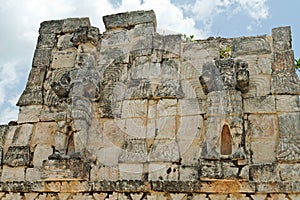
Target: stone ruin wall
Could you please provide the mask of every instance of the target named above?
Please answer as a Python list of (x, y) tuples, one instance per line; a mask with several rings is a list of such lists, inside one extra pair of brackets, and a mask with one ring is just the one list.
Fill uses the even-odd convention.
[[(41, 22), (38, 40), (27, 85), (18, 102), (20, 109), (17, 121), (0, 127), (1, 162), (0, 179), (0, 199), (7, 199), (152, 199), (180, 200), (197, 199), (248, 199), (300, 199), (300, 108), (299, 104), (300, 84), (295, 72), (290, 27), (273, 28), (271, 35), (225, 39), (221, 38), (210, 38), (206, 40), (186, 41), (179, 35), (161, 35), (156, 32), (156, 18), (153, 11), (138, 11), (107, 16), (103, 18), (106, 30), (101, 34), (98, 28), (91, 26), (88, 18), (76, 18)], [(230, 51), (220, 55), (220, 48), (230, 47)]]

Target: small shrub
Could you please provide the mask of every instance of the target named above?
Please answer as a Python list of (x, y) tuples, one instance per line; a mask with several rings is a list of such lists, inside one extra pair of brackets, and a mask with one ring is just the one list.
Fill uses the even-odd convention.
[(295, 59), (295, 66), (296, 70), (300, 72), (300, 57), (297, 61), (297, 59)]
[(194, 41), (194, 35), (191, 35), (189, 36), (185, 34), (181, 34), (183, 40), (187, 42), (192, 41)]
[(231, 47), (230, 46), (226, 46), (226, 48), (221, 48), (221, 46), (219, 50), (220, 56), (220, 58), (227, 58), (231, 57)]

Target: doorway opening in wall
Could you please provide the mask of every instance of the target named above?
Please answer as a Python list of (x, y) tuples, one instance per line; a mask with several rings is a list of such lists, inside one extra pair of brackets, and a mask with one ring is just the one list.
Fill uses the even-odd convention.
[(221, 136), (221, 155), (231, 155), (232, 151), (232, 139), (229, 126), (226, 124), (224, 124), (222, 129)]

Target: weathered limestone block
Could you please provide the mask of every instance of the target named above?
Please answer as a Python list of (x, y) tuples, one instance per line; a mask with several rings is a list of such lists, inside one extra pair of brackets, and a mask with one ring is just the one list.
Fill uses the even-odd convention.
[(253, 97), (257, 96), (258, 97), (262, 96), (266, 96), (270, 94), (271, 92), (271, 75), (253, 75), (249, 81), (249, 92), (246, 92), (248, 93), (244, 95), (245, 97), (250, 96), (248, 97)]
[(37, 144), (34, 151), (33, 156), (32, 163), (34, 167), (41, 167), (43, 165), (43, 161), (46, 160), (48, 160), (48, 157), (53, 153), (53, 149), (50, 144)]
[[(223, 82), (221, 74), (219, 70), (215, 64), (214, 61), (212, 61), (204, 63), (203, 68), (203, 72), (199, 79), (200, 79), (200, 82), (204, 90), (205, 94), (208, 94), (209, 92), (218, 91), (224, 90), (224, 82)], [(231, 80), (234, 81), (234, 80), (235, 79)]]
[(9, 126), (7, 125), (0, 125), (0, 145), (2, 148), (5, 142), (6, 135), (9, 128)]
[(168, 162), (174, 162), (179, 161), (180, 158), (179, 151), (178, 143), (174, 140), (166, 139), (156, 139), (153, 144), (150, 150), (149, 161), (152, 162), (156, 162), (154, 161), (161, 162), (161, 161)]
[(150, 56), (152, 54), (153, 44), (153, 39), (152, 34), (151, 36), (141, 37), (136, 38), (131, 42), (132, 46), (132, 49), (131, 54), (133, 58), (135, 58), (141, 56)]
[(245, 177), (242, 171), (245, 170), (246, 172), (247, 168), (243, 169), (244, 167), (245, 166), (240, 166), (234, 163), (234, 162), (223, 160), (206, 160), (202, 159), (199, 171), (200, 179), (225, 179), (223, 178), (230, 179), (243, 178), (247, 178), (249, 177)]
[(144, 139), (127, 139), (124, 144), (122, 148), (122, 151), (119, 158), (119, 162), (125, 163), (142, 162), (146, 162), (147, 160), (147, 147), (146, 140)]
[(90, 166), (88, 162), (79, 159), (73, 158), (68, 159), (47, 160), (46, 159), (43, 163), (42, 172), (41, 178), (44, 179), (50, 180), (63, 179), (69, 180), (73, 179), (82, 180), (88, 180), (89, 176)]
[(16, 130), (13, 138), (12, 145), (19, 146), (24, 146), (29, 144), (29, 141), (32, 133), (33, 127), (33, 125), (31, 124), (23, 124), (19, 126), (18, 126)]
[(252, 114), (248, 116), (248, 118), (249, 124), (247, 132), (248, 137), (250, 137), (252, 139), (256, 139), (258, 140), (262, 138), (267, 138), (271, 141), (276, 139), (279, 135), (279, 131), (277, 115), (260, 115)]
[(207, 101), (204, 101), (200, 100), (195, 97), (196, 98), (188, 99), (190, 98), (180, 99), (178, 101), (178, 114), (180, 114), (182, 116), (188, 116), (199, 115), (204, 114), (204, 109), (206, 102)]
[(121, 118), (127, 118), (142, 117), (146, 117), (147, 111), (147, 100), (124, 100), (123, 102), (122, 109), (122, 113)]
[(176, 117), (174, 116), (169, 116), (165, 117), (158, 117), (156, 120), (156, 125), (155, 129), (156, 133), (155, 137), (158, 139), (168, 139), (173, 140), (175, 139), (176, 129)]
[(122, 151), (123, 150), (119, 147), (114, 145), (110, 147), (104, 147), (99, 149), (99, 150), (95, 152), (97, 159), (101, 164), (111, 166), (117, 165), (119, 162), (119, 156), (121, 155)]
[(7, 131), (5, 135), (5, 138), (3, 138), (3, 143), (4, 141), (3, 148), (3, 155), (5, 155), (8, 150), (9, 147), (12, 146), (13, 139), (15, 132), (17, 128), (17, 126), (9, 126)]
[[(135, 27), (127, 31), (129, 38), (129, 40), (137, 40), (135, 39), (139, 38), (141, 39), (146, 37), (147, 36), (151, 36), (152, 38), (155, 33), (155, 28), (157, 28), (153, 26), (153, 23), (142, 23), (144, 24), (140, 24), (133, 26)], [(112, 31), (107, 32), (109, 33), (112, 32)], [(114, 31), (118, 31), (119, 30), (114, 30)], [(129, 42), (128, 40), (127, 42)]]
[(157, 117), (161, 117), (174, 116), (177, 114), (177, 99), (162, 99), (158, 101), (157, 106)]
[(30, 163), (30, 151), (29, 146), (10, 146), (4, 157), (3, 163), (13, 167), (24, 166), (28, 166)]
[(90, 173), (91, 173), (91, 181), (106, 181), (104, 180), (117, 181), (119, 178), (119, 168), (115, 166), (104, 166), (96, 167), (98, 166), (93, 166)]
[(300, 83), (299, 79), (294, 72), (290, 73), (282, 73), (274, 74), (272, 75), (271, 84), (271, 90), (272, 94), (283, 95), (287, 95), (285, 94), (292, 95), (300, 95)]
[(242, 55), (263, 54), (270, 54), (271, 52), (271, 47), (269, 39), (267, 36), (258, 36), (256, 37), (247, 37), (237, 38), (233, 40), (232, 45), (232, 53), (233, 57), (239, 56)]
[(138, 139), (142, 139), (146, 138), (147, 132), (147, 122), (145, 118), (127, 118), (125, 121), (125, 125), (123, 130), (122, 128), (122, 133), (130, 139), (133, 138), (133, 139), (137, 138)]
[(264, 164), (251, 165), (249, 169), (249, 175), (250, 180), (257, 181), (257, 182), (276, 181), (280, 180), (278, 167), (275, 163), (271, 163), (267, 164), (268, 163)]
[(42, 90), (40, 89), (25, 89), (21, 96), (20, 97), (17, 103), (17, 106), (23, 106), (38, 105), (42, 105), (43, 103), (43, 97)]
[(90, 22), (89, 18), (69, 18), (64, 20), (63, 21), (62, 28), (62, 32), (65, 33), (71, 33), (75, 31), (77, 31), (75, 30), (81, 27), (88, 27), (90, 26)]
[(60, 51), (74, 47), (74, 43), (72, 41), (73, 35), (71, 34), (67, 34), (60, 36), (58, 39), (57, 43), (57, 47)]
[(57, 129), (57, 123), (55, 122), (38, 122), (40, 123), (36, 123), (35, 126), (30, 142), (31, 146), (35, 146), (37, 144), (42, 144), (53, 145), (54, 143), (54, 139), (55, 133)]
[(254, 141), (250, 142), (250, 148), (252, 155), (252, 161), (254, 164), (263, 163), (268, 163), (275, 162), (276, 160), (276, 149), (277, 145), (276, 138), (271, 138), (273, 139), (267, 138), (269, 139), (263, 139), (261, 138)]
[[(179, 79), (180, 77), (180, 72), (179, 74), (180, 66), (180, 61), (176, 59), (163, 59), (161, 65), (158, 63), (156, 63), (150, 64), (150, 78), (159, 78), (153, 74), (157, 74), (157, 72), (161, 72), (159, 73), (158, 73), (162, 78), (163, 79)], [(160, 68), (158, 71), (155, 67), (155, 66), (159, 66)]]
[[(199, 148), (202, 144), (202, 139), (189, 138), (185, 139), (183, 138), (179, 138), (178, 140), (178, 144), (180, 152), (181, 163), (185, 165), (197, 165), (201, 156), (201, 148)], [(195, 137), (197, 137), (196, 135)]]
[(156, 163), (150, 163), (149, 166), (148, 172), (149, 174), (148, 179), (153, 181), (162, 180), (166, 181), (169, 180), (175, 181), (179, 179), (179, 169), (178, 165), (169, 163), (158, 164)]
[(182, 42), (181, 35), (177, 34), (179, 35), (167, 35), (163, 37), (163, 45), (162, 50), (164, 51), (163, 58), (168, 58), (170, 57), (174, 58), (179, 58), (182, 54)]
[(34, 67), (45, 67), (49, 66), (51, 61), (52, 55), (52, 49), (50, 48), (45, 48), (43, 49), (36, 49), (34, 55), (32, 65)]
[(128, 63), (129, 61), (130, 50), (128, 46), (122, 47), (124, 46), (111, 46), (113, 47), (108, 46), (110, 47), (105, 47), (101, 48), (97, 67), (101, 68), (103, 67), (104, 70), (107, 66), (107, 69), (109, 69), (109, 65), (108, 67), (107, 65), (118, 63)]
[(100, 32), (99, 28), (95, 27), (89, 27), (89, 29), (87, 31), (87, 41), (95, 46), (97, 46), (99, 42), (100, 38)]
[(200, 139), (202, 131), (204, 131), (200, 129), (204, 128), (203, 125), (203, 117), (200, 115), (190, 115), (186, 116), (181, 116), (178, 120), (178, 116), (177, 119), (178, 126), (177, 133), (177, 139), (180, 140), (187, 140)]
[(129, 34), (127, 30), (122, 30), (124, 29), (118, 30), (114, 30), (107, 32), (104, 33), (101, 38), (101, 46), (106, 47), (104, 46), (110, 47), (108, 46), (121, 45), (129, 45), (129, 43), (130, 43), (128, 34)]
[(103, 122), (103, 140), (104, 146), (106, 142), (108, 144), (110, 143), (115, 145), (113, 146), (121, 147), (123, 146), (126, 134), (130, 134), (126, 131), (125, 133), (125, 122), (127, 121), (120, 119), (115, 120), (117, 121), (111, 120), (107, 120)]
[(42, 181), (41, 176), (41, 172), (40, 168), (28, 168), (26, 169), (25, 180), (31, 182)]
[(29, 90), (41, 90), (43, 86), (45, 74), (46, 74), (46, 68), (36, 67), (32, 67), (31, 71), (30, 72), (26, 86), (26, 89)]
[(56, 33), (56, 34), (61, 32), (63, 23), (64, 23), (64, 20), (51, 20), (49, 21), (45, 21), (40, 24), (40, 26), (39, 33), (41, 34), (45, 33), (47, 34), (52, 33)]
[(57, 42), (56, 34), (52, 33), (43, 33), (45, 34), (40, 34), (38, 38), (38, 40), (36, 48), (39, 49), (44, 49), (51, 48), (55, 47), (55, 46)]
[[(62, 121), (66, 120), (67, 116), (67, 113), (65, 111), (59, 112), (54, 112), (50, 110), (46, 109), (39, 109), (39, 111), (41, 111), (39, 118), (41, 122), (45, 122), (58, 121)], [(23, 106), (22, 108), (24, 108)]]
[(299, 98), (298, 96), (286, 95), (276, 95), (276, 110), (279, 112), (299, 112), (300, 110)]
[[(95, 59), (94, 58), (91, 54), (87, 53), (78, 53), (75, 62), (75, 67), (78, 68), (90, 68), (94, 67), (95, 63)], [(92, 74), (90, 71), (90, 76), (95, 76), (97, 73), (95, 70), (94, 73), (96, 73), (96, 74)], [(83, 70), (79, 70), (79, 72), (83, 72)], [(85, 72), (84, 74), (86, 74)]]
[[(149, 97), (153, 96), (153, 94), (150, 81), (146, 79), (134, 79), (129, 81), (127, 86), (123, 87), (123, 85), (118, 85), (114, 90), (114, 91), (119, 93), (120, 94), (124, 93), (124, 98), (127, 99), (141, 98), (149, 96)], [(120, 92), (117, 91), (120, 90)]]
[(65, 50), (59, 51), (54, 51), (52, 55), (53, 55), (53, 57), (51, 67), (52, 69), (67, 68), (73, 68), (75, 63), (75, 59), (77, 54), (77, 49), (75, 48), (70, 48)]
[(269, 96), (244, 98), (244, 112), (247, 113), (275, 113), (276, 111), (275, 101), (275, 97), (270, 95), (267, 95)]
[(281, 180), (284, 181), (294, 180), (295, 181), (300, 180), (300, 164), (298, 163), (294, 163), (292, 164), (281, 164), (279, 165), (280, 175)]
[(180, 168), (179, 175), (180, 173), (179, 178), (179, 180), (182, 181), (195, 181), (199, 179), (199, 174), (198, 170), (200, 170), (196, 167), (182, 166)]
[[(148, 77), (151, 77), (151, 73), (150, 67), (152, 67), (153, 69), (153, 65), (150, 62), (148, 57), (144, 56), (140, 56), (138, 57), (134, 57), (131, 64), (127, 66), (128, 70), (128, 77), (132, 80), (148, 80)], [(154, 68), (157, 68), (159, 66), (155, 65), (154, 64)], [(161, 72), (159, 71), (155, 72), (157, 73)], [(119, 66), (122, 67), (122, 65)]]
[(100, 36), (100, 32), (98, 28), (94, 27), (78, 27), (73, 34), (73, 36), (71, 40), (75, 45), (79, 45), (81, 44), (88, 43), (94, 46), (94, 47), (98, 45), (99, 40)]
[(291, 73), (295, 72), (294, 63), (294, 54), (293, 50), (288, 50), (290, 51), (277, 52), (273, 52), (273, 57), (272, 70), (273, 74), (276, 73), (274, 74), (280, 73), (284, 73), (291, 72)]
[(291, 27), (289, 26), (285, 26), (287, 27), (283, 27), (273, 28), (272, 31), (273, 45), (274, 51), (283, 51), (290, 50), (292, 47), (292, 42), (291, 44), (292, 39), (291, 34)]
[(177, 98), (179, 99), (183, 97), (184, 95), (183, 91), (182, 90), (181, 81), (168, 79), (165, 79), (160, 81), (155, 91), (154, 92), (154, 96), (162, 98), (165, 97)]
[[(196, 78), (198, 83), (199, 81), (199, 77), (201, 73), (202, 75), (202, 65), (200, 66), (193, 64), (192, 61), (182, 61), (180, 65), (180, 78), (183, 79), (182, 82), (187, 81), (188, 83), (191, 82), (190, 84), (194, 83), (193, 79), (194, 81)], [(196, 63), (201, 62), (197, 60)], [(203, 63), (204, 65), (204, 61), (202, 61)], [(185, 89), (184, 91), (186, 92)]]
[(280, 135), (278, 147), (277, 152), (277, 159), (281, 161), (299, 161), (300, 159), (299, 148), (300, 142), (299, 144), (300, 123), (299, 124), (300, 118), (300, 113), (298, 112), (294, 112), (296, 113), (291, 113), (281, 114), (278, 116), (279, 120), (279, 125)]
[(214, 40), (210, 40), (212, 41), (201, 41), (197, 42), (191, 41), (193, 42), (187, 42), (183, 44), (183, 51), (182, 55), (184, 59), (191, 61), (191, 63), (195, 64), (194, 66), (197, 67), (196, 63), (192, 62), (195, 60), (200, 61), (199, 65), (203, 64), (205, 61), (210, 60), (218, 59), (219, 57), (219, 50), (218, 43)]
[(155, 28), (156, 26), (156, 18), (154, 13), (151, 9), (151, 11), (138, 11), (122, 13), (111, 15), (104, 16), (103, 19), (105, 26), (106, 30), (110, 30), (116, 28), (130, 28), (135, 26), (136, 25), (146, 23), (152, 23)]
[(120, 180), (142, 180), (143, 176), (143, 164), (139, 164), (137, 163), (133, 164), (121, 163), (119, 166)]
[(22, 181), (24, 181), (25, 177), (25, 168), (24, 166), (16, 167), (10, 167), (6, 165), (3, 165), (2, 173), (1, 177), (1, 181), (4, 182)]

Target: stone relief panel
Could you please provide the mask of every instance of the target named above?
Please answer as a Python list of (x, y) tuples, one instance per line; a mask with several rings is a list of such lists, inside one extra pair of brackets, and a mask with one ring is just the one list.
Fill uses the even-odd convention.
[[(156, 53), (160, 50), (152, 50), (156, 52), (150, 56), (132, 56), (131, 62), (127, 64), (114, 62), (103, 71), (102, 90), (100, 93), (99, 112), (101, 119), (106, 119), (111, 120), (119, 133), (123, 138), (121, 143), (117, 143), (113, 142), (118, 150), (118, 160), (120, 172), (131, 168), (126, 164), (140, 164), (144, 167), (136, 173), (146, 173), (151, 177), (158, 173), (150, 170), (161, 170), (166, 167), (160, 164), (154, 165), (157, 167), (152, 167), (147, 164), (148, 162), (155, 163), (167, 162), (168, 163), (181, 163), (184, 156), (183, 165), (196, 164), (199, 159), (202, 141), (203, 123), (203, 115), (202, 100), (198, 98), (197, 93), (203, 93), (200, 81), (186, 80), (180, 78), (180, 67), (181, 63), (177, 58), (167, 57), (163, 57)], [(188, 158), (192, 153), (195, 157), (194, 161), (190, 161)], [(191, 148), (196, 148), (198, 152), (191, 151)], [(183, 88), (189, 92), (186, 95)], [(104, 132), (109, 136), (110, 132)], [(127, 178), (129, 172), (125, 172)], [(173, 55), (165, 53), (164, 55)], [(98, 161), (101, 162), (101, 156)]]

